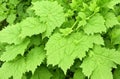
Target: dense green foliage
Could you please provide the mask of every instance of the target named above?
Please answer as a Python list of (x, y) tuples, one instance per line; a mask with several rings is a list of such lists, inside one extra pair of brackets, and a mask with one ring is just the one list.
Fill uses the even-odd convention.
[(120, 79), (120, 0), (0, 0), (0, 79)]

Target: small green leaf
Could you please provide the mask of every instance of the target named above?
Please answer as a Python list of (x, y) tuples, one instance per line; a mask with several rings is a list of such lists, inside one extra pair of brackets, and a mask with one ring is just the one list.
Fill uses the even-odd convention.
[(120, 24), (117, 19), (117, 18), (114, 13), (110, 12), (106, 14), (105, 17), (105, 21), (106, 19), (105, 23), (107, 28), (111, 28), (115, 25)]
[(118, 68), (115, 69), (113, 73), (113, 79), (120, 79), (120, 66), (119, 64)]
[(41, 66), (37, 68), (35, 72), (31, 78), (32, 79), (49, 79), (53, 76), (52, 75), (49, 71), (47, 67), (43, 66)]
[(68, 28), (64, 29), (60, 29), (60, 32), (65, 36), (69, 35), (73, 30), (71, 29), (73, 28)]
[(0, 58), (0, 60), (5, 61), (9, 61), (15, 59), (16, 56), (20, 54), (23, 55), (24, 55), (25, 49), (26, 51), (28, 44), (31, 42), (29, 41), (31, 40), (28, 39), (24, 40), (21, 44), (15, 45), (10, 45), (6, 47), (6, 51), (4, 52), (3, 53)]
[(89, 19), (87, 23), (84, 27), (83, 30), (84, 30), (86, 34), (90, 34), (99, 33), (106, 32), (106, 28), (104, 24), (105, 21), (102, 15), (98, 14), (95, 15)]
[(74, 74), (73, 79), (85, 79), (85, 75), (83, 74), (81, 69), (77, 69)]
[(9, 24), (13, 24), (16, 18), (16, 14), (11, 13), (7, 18), (7, 21)]
[(107, 8), (114, 9), (114, 5), (119, 4), (120, 2), (120, 0), (111, 0), (108, 4), (107, 6), (109, 7)]

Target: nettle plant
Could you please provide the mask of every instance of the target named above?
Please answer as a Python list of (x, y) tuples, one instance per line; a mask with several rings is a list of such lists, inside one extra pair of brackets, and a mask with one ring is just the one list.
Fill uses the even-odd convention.
[(1, 26), (0, 37), (0, 79), (120, 79), (120, 4), (120, 0), (31, 0), (25, 0), (27, 1), (21, 0), (1, 0), (0, 3), (0, 28)]

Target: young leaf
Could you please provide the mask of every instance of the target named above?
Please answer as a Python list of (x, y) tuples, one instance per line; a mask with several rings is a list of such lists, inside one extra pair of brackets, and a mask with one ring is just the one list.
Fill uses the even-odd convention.
[(113, 6), (120, 3), (120, 0), (112, 0), (108, 3), (107, 7), (108, 5), (108, 8), (113, 9), (115, 7)]
[(105, 17), (105, 21), (106, 19), (105, 23), (107, 28), (111, 28), (115, 25), (120, 24), (117, 19), (117, 18), (114, 13), (110, 12), (106, 14)]
[(115, 26), (117, 27), (113, 28), (110, 34), (111, 38), (111, 42), (114, 44), (120, 44), (120, 27), (119, 26)]
[(85, 25), (83, 29), (84, 29), (85, 33), (90, 34), (99, 33), (106, 32), (106, 28), (104, 24), (105, 20), (104, 19), (100, 14), (97, 14), (95, 15), (89, 19), (87, 24)]
[(93, 50), (94, 51), (90, 51), (89, 57), (88, 57), (84, 59), (82, 64), (81, 66), (83, 70), (83, 73), (87, 76), (92, 78), (90, 79), (113, 79), (111, 71), (114, 66), (115, 69), (116, 65), (115, 63), (120, 64), (120, 53), (116, 51), (113, 49), (107, 49), (103, 47), (97, 46), (95, 46)]
[(56, 1), (52, 2), (48, 1), (36, 1), (38, 2), (34, 2), (33, 5), (32, 9), (35, 10), (35, 14), (39, 16), (40, 16), (40, 20), (45, 24), (46, 28), (46, 33), (45, 31), (44, 36), (50, 36), (52, 32), (56, 27), (60, 27), (65, 20), (64, 13), (63, 14), (63, 9)]
[(85, 79), (85, 75), (83, 74), (81, 69), (77, 69), (74, 74), (73, 79)]

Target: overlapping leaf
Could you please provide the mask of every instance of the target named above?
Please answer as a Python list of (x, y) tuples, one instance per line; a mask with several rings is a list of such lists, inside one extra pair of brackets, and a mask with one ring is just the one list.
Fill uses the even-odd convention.
[(120, 0), (111, 0), (108, 4), (107, 6), (111, 9), (112, 9), (115, 7), (113, 6), (120, 3)]
[[(89, 36), (81, 32), (76, 32), (78, 33), (74, 33), (66, 37), (62, 36), (62, 34), (57, 33), (50, 37), (50, 38), (47, 44), (46, 43), (46, 48), (45, 48), (47, 51), (47, 62), (48, 64), (57, 65), (62, 68), (65, 73), (66, 73), (66, 71), (73, 63), (75, 58), (79, 57), (81, 59), (86, 56), (86, 53), (84, 53), (90, 49), (88, 48), (92, 48), (93, 47), (93, 43), (99, 44), (103, 44), (103, 42), (102, 38), (98, 35)], [(68, 60), (69, 58), (69, 62)]]
[(101, 14), (97, 14), (95, 15), (89, 19), (87, 23), (84, 27), (84, 29), (85, 33), (90, 34), (99, 33), (106, 32), (106, 28), (104, 24), (105, 20), (104, 20), (103, 16), (99, 15)]
[(111, 42), (114, 44), (120, 44), (120, 26), (115, 26), (117, 27), (113, 28), (110, 34), (111, 38)]
[(21, 28), (21, 32), (20, 36), (23, 38), (27, 37), (25, 36), (30, 36), (35, 35), (41, 33), (42, 33), (46, 30), (46, 26), (42, 24), (38, 18), (30, 17), (27, 18), (20, 23)]
[(5, 62), (0, 69), (0, 79), (7, 79), (13, 76), (14, 79), (21, 79), (21, 78), (23, 74), (24, 73), (28, 71), (32, 71), (33, 74), (38, 65), (40, 65), (43, 61), (45, 57), (45, 52), (43, 48), (44, 47), (36, 47), (34, 48), (28, 53), (26, 57), (18, 56), (17, 57), (17, 58), (11, 61)]
[(120, 24), (117, 19), (117, 18), (114, 13), (110, 12), (106, 14), (105, 19), (106, 20), (105, 23), (107, 28), (110, 28), (114, 26), (115, 25)]
[(41, 66), (39, 67), (38, 67), (34, 74), (31, 78), (32, 79), (49, 79), (53, 76), (52, 75), (49, 71), (47, 67)]
[(90, 51), (89, 57), (88, 57), (84, 59), (82, 64), (81, 66), (83, 69), (83, 73), (87, 76), (92, 78), (90, 79), (113, 79), (112, 73), (111, 71), (114, 66), (115, 69), (116, 65), (115, 63), (120, 64), (120, 53), (116, 51), (113, 49), (107, 49), (103, 47), (97, 46), (95, 46), (93, 50), (94, 51)]
[(38, 66), (42, 63), (45, 58), (45, 51), (43, 49), (45, 48), (41, 47), (36, 47), (32, 49), (29, 53), (26, 58), (26, 63), (27, 65), (26, 66), (28, 71), (32, 71), (33, 74), (34, 72), (37, 67)]
[(34, 2), (33, 5), (32, 9), (35, 10), (35, 14), (39, 16), (40, 16), (40, 20), (45, 24), (43, 25), (47, 27), (45, 28), (47, 28), (45, 34), (44, 32), (44, 36), (49, 36), (53, 30), (57, 27), (60, 27), (65, 20), (64, 13), (63, 14), (63, 9), (56, 1), (52, 2), (48, 1), (36, 1), (38, 2)]
[(85, 75), (83, 74), (81, 69), (77, 69), (74, 74), (73, 79), (85, 79)]
[(23, 57), (18, 57), (17, 59), (10, 62), (7, 62), (2, 65), (2, 68), (0, 68), (0, 79), (7, 79), (11, 77), (12, 75), (14, 79), (21, 79), (22, 75), (22, 74), (26, 72), (26, 66), (25, 61)]
[(6, 47), (6, 51), (4, 52), (3, 53), (3, 54), (0, 58), (0, 60), (5, 61), (9, 61), (15, 59), (15, 57), (19, 54), (23, 55), (25, 51), (26, 50), (28, 45), (30, 41), (31, 40), (27, 39), (26, 40), (21, 43), (22, 44), (14, 45), (10, 45)]
[(18, 24), (9, 26), (5, 28), (1, 31), (0, 32), (0, 42), (4, 42), (10, 44), (14, 43), (15, 44), (19, 44), (24, 40), (20, 38), (20, 34), (21, 30), (19, 22)]

